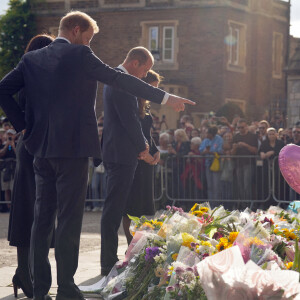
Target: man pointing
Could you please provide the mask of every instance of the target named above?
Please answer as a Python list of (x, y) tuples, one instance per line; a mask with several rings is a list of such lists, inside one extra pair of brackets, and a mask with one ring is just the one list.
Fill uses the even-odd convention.
[[(15, 69), (0, 81), (0, 105), (17, 131), (25, 129), (24, 142), (28, 150), (34, 157), (34, 166), (36, 182), (36, 199), (30, 249), (30, 265), (33, 278), (34, 300), (47, 300), (52, 298), (48, 295), (51, 284), (51, 271), (48, 256), (52, 230), (57, 215), (57, 227), (55, 235), (55, 254), (57, 265), (57, 279), (58, 287), (57, 300), (84, 299), (73, 279), (78, 263), (79, 243), (87, 184), (88, 157), (100, 158), (100, 148), (94, 108), (98, 81), (142, 98), (161, 104), (169, 105), (177, 111), (184, 110), (185, 103), (194, 105), (192, 101), (168, 94), (145, 83), (131, 75), (112, 69), (98, 58), (89, 47), (92, 38), (99, 30), (95, 20), (83, 12), (70, 12), (60, 20), (59, 36), (52, 44), (42, 49), (25, 54)], [(12, 96), (23, 88), (26, 98), (26, 109), (24, 114)]]

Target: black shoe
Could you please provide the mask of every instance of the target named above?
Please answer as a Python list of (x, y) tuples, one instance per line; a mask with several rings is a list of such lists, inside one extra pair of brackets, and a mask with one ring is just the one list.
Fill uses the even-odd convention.
[(14, 294), (15, 298), (17, 298), (18, 292), (18, 288), (21, 288), (23, 292), (27, 298), (32, 298), (33, 296), (33, 289), (32, 285), (28, 285), (26, 286), (24, 282), (21, 281), (19, 276), (16, 274), (15, 274), (12, 279), (13, 286), (14, 290)]
[(111, 271), (113, 267), (114, 266), (110, 267), (105, 267), (103, 268), (102, 266), (101, 271), (101, 275), (104, 276), (108, 276)]
[(46, 295), (42, 296), (34, 297), (33, 300), (52, 300), (52, 297), (49, 295)]

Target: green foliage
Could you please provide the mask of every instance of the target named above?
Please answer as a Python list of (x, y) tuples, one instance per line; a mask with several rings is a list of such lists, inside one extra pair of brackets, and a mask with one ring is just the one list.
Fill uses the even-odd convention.
[(220, 107), (220, 109), (216, 112), (216, 116), (218, 117), (222, 117), (222, 116), (226, 117), (229, 122), (232, 122), (233, 119), (236, 114), (240, 116), (240, 117), (244, 117), (244, 114), (240, 107), (238, 105), (229, 102)]
[(35, 23), (34, 16), (30, 9), (29, 1), (19, 0), (9, 0), (9, 7), (5, 15), (0, 17), (0, 75), (1, 77), (7, 73), (16, 66), (24, 53), (27, 44), (34, 35), (35, 33)]

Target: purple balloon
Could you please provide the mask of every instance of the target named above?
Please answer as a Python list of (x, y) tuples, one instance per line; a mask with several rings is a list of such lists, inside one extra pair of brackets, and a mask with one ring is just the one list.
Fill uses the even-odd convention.
[(300, 194), (300, 147), (296, 145), (292, 144), (289, 144), (282, 148), (282, 149), (279, 154), (278, 161), (279, 159), (279, 166), (282, 174), (286, 181), (292, 189), (293, 189), (298, 193)]

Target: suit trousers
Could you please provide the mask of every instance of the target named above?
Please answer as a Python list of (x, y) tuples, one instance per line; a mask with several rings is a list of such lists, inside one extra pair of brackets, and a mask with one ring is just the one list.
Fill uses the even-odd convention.
[(101, 223), (101, 274), (107, 275), (111, 269), (118, 260), (117, 254), (118, 244), (118, 231), (126, 206), (126, 202), (130, 191), (137, 165), (137, 163), (130, 165), (115, 163), (104, 163), (104, 166), (107, 173), (107, 181), (106, 192), (107, 192), (103, 208)]
[(82, 299), (82, 296), (78, 288), (75, 284), (73, 278), (78, 265), (79, 247), (85, 199), (86, 197), (88, 174), (88, 158), (34, 158), (34, 166), (36, 185), (36, 200), (34, 210), (34, 219), (31, 236), (30, 247), (30, 268), (33, 281), (34, 297), (40, 297), (47, 294), (51, 286), (52, 280), (51, 273), (51, 269), (48, 257), (51, 240), (56, 217), (57, 217), (57, 227), (55, 233), (55, 255), (57, 266), (57, 274), (58, 294), (69, 299)]

